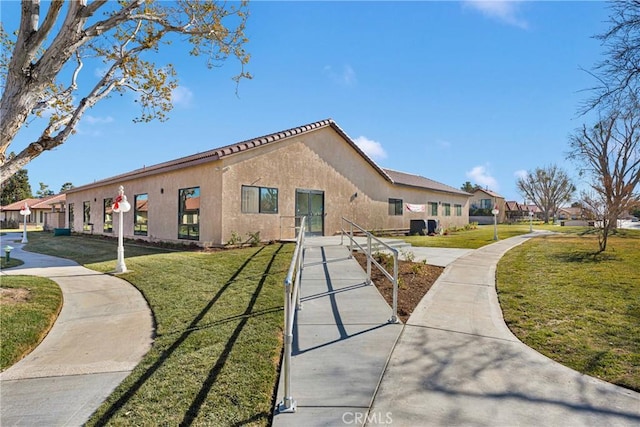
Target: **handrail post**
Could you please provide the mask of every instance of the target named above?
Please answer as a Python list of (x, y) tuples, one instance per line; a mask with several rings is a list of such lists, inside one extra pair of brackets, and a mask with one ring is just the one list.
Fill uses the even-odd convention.
[(367, 235), (367, 252), (366, 256), (367, 262), (367, 277), (366, 284), (368, 285), (372, 283), (371, 276), (371, 271), (372, 251), (371, 236), (368, 232)]
[(394, 264), (393, 297), (393, 307), (392, 316), (389, 322), (392, 323), (398, 323), (397, 309), (398, 289), (398, 254), (397, 250), (393, 250), (394, 260)]
[(285, 290), (284, 313), (285, 319), (284, 342), (284, 359), (283, 363), (284, 379), (284, 396), (282, 401), (278, 406), (278, 412), (282, 413), (295, 412), (296, 407), (296, 403), (291, 394), (291, 386), (290, 371), (291, 357), (293, 337), (291, 324), (292, 320), (291, 312), (292, 308), (292, 284), (289, 280), (285, 280)]
[(291, 394), (291, 358), (293, 338), (293, 327), (295, 315), (294, 302), (299, 310), (301, 308), (300, 297), (300, 280), (303, 263), (302, 259), (304, 255), (304, 235), (305, 231), (306, 217), (303, 217), (296, 238), (296, 245), (291, 263), (286, 277), (284, 281), (284, 326), (283, 337), (284, 335), (283, 364), (282, 368), (284, 379), (284, 396), (282, 401), (278, 405), (277, 409), (279, 413), (291, 413), (296, 411), (296, 403)]

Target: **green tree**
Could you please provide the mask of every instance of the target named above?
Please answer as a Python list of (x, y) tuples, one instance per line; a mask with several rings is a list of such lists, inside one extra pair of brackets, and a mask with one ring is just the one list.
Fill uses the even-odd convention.
[(31, 187), (29, 183), (28, 173), (26, 169), (21, 169), (2, 184), (2, 190), (0, 198), (0, 204), (4, 206), (24, 199), (32, 197)]
[(543, 212), (545, 223), (548, 223), (551, 215), (555, 213), (562, 204), (570, 201), (576, 189), (574, 185), (566, 172), (561, 169), (556, 165), (551, 165), (544, 168), (536, 168), (535, 171), (529, 171), (526, 176), (518, 179), (516, 183), (518, 189), (523, 198), (530, 200)]
[(40, 181), (39, 185), (40, 189), (36, 192), (37, 197), (39, 198), (43, 198), (49, 196), (54, 195), (54, 191), (50, 189), (48, 185)]
[[(234, 79), (251, 78), (244, 68), (250, 58), (244, 49), (248, 2), (220, 2), (212, 0), (188, 1), (138, 0), (118, 1), (95, 0), (90, 2), (53, 0), (42, 5), (40, 0), (22, 0), (19, 28), (4, 29), (4, 20), (0, 28), (0, 81), (4, 89), (0, 101), (0, 185), (41, 153), (63, 144), (74, 132), (84, 113), (90, 108), (113, 93), (136, 92), (141, 112), (133, 121), (165, 120), (172, 107), (172, 91), (177, 88), (176, 72), (171, 64), (154, 64), (151, 56), (172, 42), (189, 44), (191, 55), (204, 57), (210, 69), (233, 56), (239, 61), (240, 70)], [(42, 124), (41, 135), (13, 158), (5, 158), (5, 153), (24, 123), (29, 123), (32, 128)], [(103, 73), (98, 76), (86, 72), (85, 61), (101, 60)]]
[(461, 187), (461, 191), (462, 190), (468, 193), (472, 193), (479, 189), (482, 189), (482, 187), (476, 184), (471, 184), (471, 182), (470, 181), (466, 181)]
[(63, 193), (69, 190), (74, 188), (74, 185), (70, 182), (65, 182), (61, 187), (59, 193)]

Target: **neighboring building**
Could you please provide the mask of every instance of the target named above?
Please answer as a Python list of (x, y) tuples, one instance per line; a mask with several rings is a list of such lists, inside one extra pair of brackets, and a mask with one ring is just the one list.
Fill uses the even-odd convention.
[(579, 220), (584, 219), (583, 211), (583, 207), (562, 207), (558, 209), (557, 215), (559, 220)]
[(59, 227), (64, 227), (65, 221), (64, 209), (65, 203), (65, 193), (52, 196), (48, 196), (43, 198), (29, 198), (18, 201), (0, 208), (1, 213), (0, 218), (3, 227), (7, 228), (12, 224), (21, 226), (24, 222), (24, 218), (20, 213), (26, 202), (31, 212), (27, 217), (27, 225), (31, 227), (40, 227), (46, 230)]
[(497, 223), (504, 223), (506, 216), (506, 202), (504, 197), (488, 189), (478, 189), (474, 191), (469, 203), (470, 203), (470, 211), (469, 213), (470, 221), (480, 224), (488, 224), (493, 223), (493, 216), (491, 212), (496, 207), (499, 211), (497, 218)]
[(308, 233), (314, 235), (333, 235), (341, 231), (343, 216), (370, 230), (409, 229), (411, 219), (437, 219), (443, 227), (468, 224), (469, 193), (419, 176), (382, 169), (365, 154), (333, 120), (328, 119), (141, 169), (72, 189), (67, 192), (67, 225), (75, 231), (112, 235), (117, 231), (119, 214), (112, 215), (111, 207), (121, 184), (131, 206), (131, 211), (124, 214), (123, 232), (126, 237), (151, 241), (194, 242), (202, 246), (217, 246), (226, 244), (232, 237), (258, 233), (263, 241), (290, 239), (295, 236), (295, 227), (301, 216), (308, 216)]
[(526, 208), (526, 206), (522, 205), (516, 201), (505, 201), (505, 215), (506, 221), (511, 223), (524, 220), (529, 220), (529, 212)]

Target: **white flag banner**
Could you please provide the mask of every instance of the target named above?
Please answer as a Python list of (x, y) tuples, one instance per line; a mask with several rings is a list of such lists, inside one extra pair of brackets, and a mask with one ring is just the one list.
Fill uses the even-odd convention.
[(426, 206), (423, 204), (411, 204), (407, 203), (406, 205), (405, 203), (406, 209), (407, 211), (412, 212), (425, 212), (426, 210)]

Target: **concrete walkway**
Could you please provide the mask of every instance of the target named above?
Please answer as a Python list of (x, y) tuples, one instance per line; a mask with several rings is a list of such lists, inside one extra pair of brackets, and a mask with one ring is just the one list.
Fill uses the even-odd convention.
[(1, 271), (2, 275), (33, 275), (51, 278), (61, 287), (64, 301), (63, 307), (55, 324), (41, 344), (22, 360), (0, 374), (0, 425), (61, 426), (81, 426), (138, 363), (151, 346), (153, 335), (153, 319), (147, 303), (140, 293), (127, 282), (116, 277), (89, 270), (69, 260), (23, 251), (20, 233), (10, 233), (2, 237), (1, 246), (13, 245), (12, 257), (25, 261), (22, 266)]
[[(297, 313), (294, 334), (291, 375), (292, 383), (291, 397), (298, 403), (296, 413), (275, 413), (272, 425), (278, 427), (290, 426), (305, 427), (341, 425), (344, 413), (366, 413), (370, 407), (390, 354), (402, 329), (402, 325), (388, 322), (392, 314), (391, 309), (374, 285), (365, 285), (366, 276), (356, 259), (349, 259), (348, 248), (330, 240), (309, 239), (306, 247), (301, 283), (301, 300), (304, 308)], [(282, 381), (278, 393), (279, 401), (285, 396)]]
[(380, 419), (395, 426), (635, 426), (640, 425), (640, 394), (578, 373), (543, 356), (520, 342), (505, 325), (495, 289), (495, 271), (498, 260), (511, 248), (525, 241), (529, 235), (507, 239), (479, 249), (454, 261), (445, 271), (411, 316), (394, 350), (369, 415), (369, 425), (385, 424)]
[[(274, 415), (273, 426), (365, 426), (387, 425), (412, 427), (417, 426), (599, 426), (640, 426), (640, 394), (578, 373), (545, 357), (521, 343), (505, 326), (495, 289), (496, 264), (506, 251), (528, 239), (529, 235), (504, 240), (474, 251), (444, 251), (438, 264), (448, 266), (405, 325), (387, 324), (390, 310), (374, 286), (364, 286), (365, 275), (356, 261), (348, 258), (348, 251), (336, 238), (310, 239), (301, 280), (304, 306), (297, 316), (292, 363), (292, 397), (297, 401), (297, 412)], [(418, 248), (409, 248), (417, 257), (428, 256)], [(284, 396), (283, 384), (279, 385), (278, 400)]]

